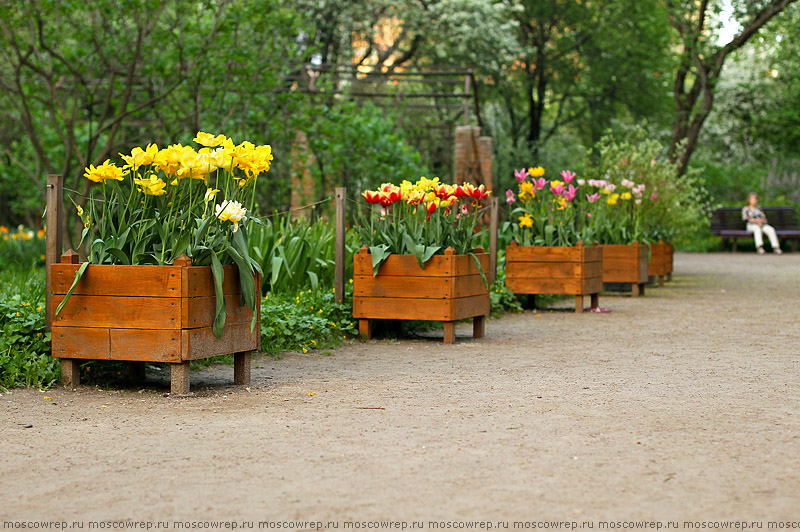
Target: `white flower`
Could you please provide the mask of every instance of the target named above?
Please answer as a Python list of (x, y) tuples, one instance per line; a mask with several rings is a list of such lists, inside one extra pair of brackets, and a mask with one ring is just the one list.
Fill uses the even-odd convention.
[(233, 231), (234, 233), (238, 231), (239, 224), (246, 216), (247, 210), (242, 206), (240, 202), (234, 201), (226, 201), (221, 204), (217, 205), (215, 209), (215, 213), (218, 218), (223, 221), (229, 221), (234, 224)]

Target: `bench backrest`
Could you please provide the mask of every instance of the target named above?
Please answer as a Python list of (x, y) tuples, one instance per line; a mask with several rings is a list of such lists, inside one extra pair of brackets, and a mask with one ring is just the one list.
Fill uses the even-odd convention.
[[(720, 230), (745, 230), (745, 223), (741, 217), (742, 207), (723, 207), (715, 210), (712, 214), (711, 223), (711, 232), (714, 233)], [(798, 217), (794, 207), (788, 206), (777, 206), (775, 207), (760, 207), (767, 217), (768, 223), (778, 230), (783, 229), (798, 229)]]

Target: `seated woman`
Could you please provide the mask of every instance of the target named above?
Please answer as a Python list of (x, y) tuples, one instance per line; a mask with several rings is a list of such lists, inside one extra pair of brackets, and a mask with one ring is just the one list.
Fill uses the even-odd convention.
[(754, 234), (755, 244), (759, 254), (764, 254), (763, 239), (762, 233), (767, 235), (774, 252), (778, 255), (782, 253), (776, 233), (774, 228), (767, 224), (767, 220), (765, 214), (758, 206), (758, 196), (754, 193), (749, 193), (747, 200), (747, 204), (742, 210), (742, 218), (746, 223), (746, 230)]

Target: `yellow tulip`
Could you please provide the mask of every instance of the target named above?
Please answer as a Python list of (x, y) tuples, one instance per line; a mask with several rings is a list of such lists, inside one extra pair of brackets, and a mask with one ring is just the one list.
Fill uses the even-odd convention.
[(528, 169), (528, 172), (532, 178), (536, 178), (540, 177), (545, 174), (545, 169), (541, 167), (532, 167)]
[(214, 147), (220, 145), (228, 138), (222, 134), (215, 136), (211, 134), (203, 132), (198, 132), (196, 136), (193, 140), (199, 144), (203, 146), (210, 147)]
[(121, 181), (128, 172), (116, 166), (107, 159), (102, 165), (95, 167), (92, 165), (85, 169), (84, 177), (94, 182), (103, 182), (109, 179)]
[(632, 199), (632, 194), (629, 192), (625, 192), (620, 195), (622, 200), (628, 200)]

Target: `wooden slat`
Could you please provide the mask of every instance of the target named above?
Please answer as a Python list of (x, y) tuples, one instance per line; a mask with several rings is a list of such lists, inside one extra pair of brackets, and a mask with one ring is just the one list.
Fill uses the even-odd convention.
[[(507, 262), (506, 269), (506, 274), (507, 278), (559, 279), (575, 279), (584, 277), (585, 265), (579, 262)], [(602, 263), (590, 263), (600, 266)]]
[(55, 317), (55, 310), (63, 299), (63, 295), (53, 296), (53, 324), (57, 326), (148, 329), (179, 329), (181, 325), (181, 299), (166, 297), (134, 297), (77, 295), (73, 294), (59, 315)]
[(111, 359), (109, 328), (86, 328), (53, 326), (52, 331), (51, 350), (52, 356), (60, 358), (103, 359)]
[(181, 340), (184, 360), (191, 360), (232, 353), (259, 349), (260, 328), (258, 323), (251, 334), (249, 322), (225, 326), (222, 338), (215, 338), (211, 327), (206, 327), (181, 331), (182, 335)]
[(506, 251), (506, 259), (507, 263), (513, 261), (557, 262), (580, 262), (582, 259), (582, 247), (533, 246), (507, 246)]
[[(180, 268), (173, 266), (136, 266), (114, 265), (93, 265), (88, 266), (84, 274), (74, 290), (73, 295), (141, 296), (170, 297), (180, 297), (181, 293)], [(66, 294), (74, 281), (74, 276), (80, 265), (64, 264), (53, 264), (52, 269), (52, 293), (60, 295)]]
[[(187, 297), (195, 297), (214, 296), (215, 292), (212, 272), (210, 267), (206, 266), (194, 266), (186, 268), (186, 273), (188, 280), (187, 291), (183, 294)], [(224, 266), (223, 293), (227, 295), (232, 294), (241, 294), (241, 289), (239, 281), (238, 270), (235, 266), (229, 265)]]
[(371, 297), (410, 297), (424, 299), (440, 299), (464, 297), (475, 295), (486, 294), (487, 290), (479, 274), (453, 277), (397, 276), (354, 276), (354, 294), (358, 296)]
[(181, 330), (133, 329), (110, 329), (111, 358), (115, 360), (147, 361), (176, 363), (181, 361)]
[(490, 298), (488, 294), (482, 295), (478, 295), (467, 297), (453, 299), (453, 315), (456, 320), (480, 316), (484, 316), (490, 314)]
[[(477, 274), (478, 271), (473, 258), (467, 255), (456, 255), (452, 256), (436, 255), (424, 264), (424, 269), (419, 267), (416, 257), (412, 255), (399, 255), (393, 254), (386, 259), (379, 269), (378, 275), (391, 276), (418, 276), (422, 275), (434, 277), (447, 277), (455, 275), (468, 275)], [(373, 274), (371, 255), (367, 253), (356, 253), (354, 257), (354, 275), (369, 276)], [(476, 253), (484, 273), (488, 273), (489, 265), (489, 253)]]
[(544, 279), (522, 278), (507, 278), (507, 285), (511, 291), (517, 294), (557, 294), (578, 295), (583, 293), (581, 280), (576, 278), (568, 279)]
[(354, 295), (368, 297), (413, 297), (423, 299), (443, 299), (452, 297), (453, 285), (453, 277), (416, 276), (354, 275)]
[[(204, 297), (182, 298), (182, 315), (181, 320), (182, 328), (187, 329), (202, 327), (206, 327), (213, 323), (216, 313), (216, 298), (212, 296)], [(252, 311), (245, 305), (241, 305), (241, 295), (225, 295), (226, 307), (226, 324), (250, 323), (252, 319)]]
[[(454, 280), (452, 297), (457, 298), (462, 298), (481, 295), (488, 295), (488, 291), (486, 286), (480, 275), (477, 274), (473, 275), (465, 275), (457, 276)], [(485, 272), (488, 280), (488, 272)]]
[(427, 320), (442, 321), (453, 320), (451, 299), (431, 299), (388, 297), (368, 297), (354, 296), (353, 301), (353, 318), (415, 320)]

